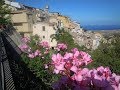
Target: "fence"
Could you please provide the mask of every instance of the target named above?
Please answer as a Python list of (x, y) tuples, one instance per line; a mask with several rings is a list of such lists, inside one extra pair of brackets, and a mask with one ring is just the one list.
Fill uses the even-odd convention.
[(0, 81), (1, 79), (0, 84), (0, 90), (26, 90), (24, 89), (29, 90), (46, 90), (45, 84), (39, 79), (27, 68), (25, 64), (21, 59), (21, 52), (17, 45), (14, 42), (9, 36), (6, 32), (2, 31), (1, 33), (0, 31)]

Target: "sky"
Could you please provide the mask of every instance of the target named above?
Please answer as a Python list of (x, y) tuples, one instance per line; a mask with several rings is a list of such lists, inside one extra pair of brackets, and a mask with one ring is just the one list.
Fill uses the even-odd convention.
[(78, 22), (82, 25), (120, 25), (120, 0), (16, 0), (16, 1), (26, 5), (34, 7), (43, 9), (46, 5), (48, 5), (50, 10), (50, 12), (58, 12), (62, 14), (63, 15), (69, 16), (72, 20), (74, 20)]

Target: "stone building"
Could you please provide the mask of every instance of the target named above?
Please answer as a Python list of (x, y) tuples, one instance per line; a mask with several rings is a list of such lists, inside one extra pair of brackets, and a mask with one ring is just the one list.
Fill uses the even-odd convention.
[(51, 37), (52, 35), (56, 34), (58, 29), (60, 28), (61, 24), (59, 20), (57, 19), (57, 15), (53, 13), (49, 13), (48, 10), (49, 9), (47, 5), (46, 7), (42, 12), (37, 15), (37, 20), (38, 18), (37, 23), (36, 22), (33, 26), (33, 35), (37, 35), (40, 36), (41, 40), (43, 41), (47, 41), (50, 45), (51, 47), (55, 47), (57, 45), (57, 41)]
[(52, 47), (56, 46), (57, 42), (54, 38), (52, 41), (51, 35), (55, 34), (56, 33), (56, 29), (54, 28), (52, 24), (43, 22), (39, 22), (33, 25), (33, 35), (38, 35), (42, 41), (47, 41), (50, 45)]
[(30, 36), (31, 33), (32, 35), (33, 29), (32, 31), (33, 23), (33, 18), (32, 14), (33, 16), (32, 12), (31, 12), (27, 10), (19, 10), (11, 12), (11, 17), (13, 25), (17, 32), (19, 32), (21, 35), (26, 36)]

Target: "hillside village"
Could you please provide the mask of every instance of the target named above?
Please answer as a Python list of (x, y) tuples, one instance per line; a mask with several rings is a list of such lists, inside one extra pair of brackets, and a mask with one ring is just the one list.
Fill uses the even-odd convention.
[(12, 12), (11, 13), (11, 17), (13, 25), (17, 32), (19, 32), (21, 36), (25, 36), (36, 35), (40, 36), (41, 40), (46, 41), (51, 44), (49, 45), (52, 47), (56, 46), (57, 42), (55, 39), (53, 41), (52, 38), (50, 36), (57, 33), (58, 29), (63, 29), (68, 32), (72, 35), (74, 40), (78, 45), (87, 47), (89, 49), (95, 49), (99, 46), (100, 42), (103, 37), (101, 33), (91, 31), (87, 31), (80, 27), (80, 24), (75, 21), (71, 20), (68, 16), (61, 15), (60, 13), (56, 12), (49, 12), (49, 6), (47, 6), (43, 9), (40, 9), (24, 5), (20, 3), (12, 1), (13, 0), (5, 0), (5, 3), (10, 6), (8, 7), (11, 8)]
[[(81, 24), (73, 20), (68, 16), (63, 15), (58, 12), (50, 12), (50, 8), (47, 4), (43, 9), (36, 8), (19, 3), (14, 0), (1, 0), (0, 3), (0, 65), (0, 90), (84, 90), (120, 90), (120, 30), (98, 30), (94, 29), (94, 31), (87, 30), (83, 29)], [(91, 6), (89, 0), (83, 4), (78, 0), (77, 3), (73, 0), (76, 4), (73, 5), (86, 5)], [(101, 4), (99, 3), (92, 2), (93, 5), (101, 5), (102, 9), (104, 4), (101, 0)], [(29, 1), (29, 0), (25, 3), (29, 3), (38, 2), (35, 0)], [(90, 12), (85, 15), (90, 16), (91, 11), (88, 8), (87, 12), (90, 11)], [(33, 5), (45, 4), (41, 2)], [(69, 4), (69, 0), (66, 0), (71, 7), (73, 3)], [(78, 12), (80, 14), (85, 16), (83, 12)], [(95, 9), (102, 14), (100, 15), (104, 14), (95, 8)], [(63, 5), (65, 1), (61, 0)], [(54, 2), (49, 5), (53, 6)], [(67, 7), (70, 11), (75, 12)], [(61, 4), (57, 2), (55, 5)], [(65, 10), (66, 8), (60, 8)], [(78, 14), (72, 13), (75, 15), (79, 14), (77, 13)], [(105, 3), (108, 4), (108, 1)], [(65, 2), (65, 6), (67, 6)], [(95, 14), (96, 12), (92, 13)], [(113, 3), (110, 4), (113, 5)]]

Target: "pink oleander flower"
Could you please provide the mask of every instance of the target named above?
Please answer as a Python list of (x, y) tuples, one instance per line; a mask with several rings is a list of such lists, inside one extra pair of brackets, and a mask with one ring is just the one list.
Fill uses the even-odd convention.
[(75, 51), (74, 54), (74, 58), (77, 59), (75, 58), (80, 58), (80, 52), (79, 51)]
[(22, 40), (25, 44), (26, 43), (30, 42), (30, 38), (28, 37), (23, 37)]
[(73, 66), (69, 69), (75, 73), (77, 73), (78, 69), (76, 66)]
[(87, 65), (93, 61), (91, 58), (91, 57), (88, 53), (81, 51), (80, 50), (80, 55), (84, 61), (85, 65)]
[(55, 64), (54, 74), (55, 72), (56, 74), (61, 73), (59, 72), (65, 70), (64, 66), (65, 64), (65, 62), (62, 62), (58, 64)]
[(67, 45), (63, 43), (59, 43), (59, 45), (58, 43), (56, 48), (58, 51), (67, 49)]
[[(119, 76), (114, 73), (113, 73), (109, 80), (107, 81), (109, 81), (112, 88), (115, 88), (113, 90), (120, 90), (120, 76)], [(113, 89), (108, 89), (111, 87), (109, 87), (105, 90), (111, 90)]]
[(58, 64), (56, 63), (55, 65), (55, 69), (60, 70), (58, 71), (63, 70), (64, 70), (64, 68), (65, 62), (61, 62)]
[(102, 66), (101, 66), (97, 68), (97, 73), (99, 76), (103, 76), (103, 77), (107, 78), (112, 75), (111, 70), (110, 71), (109, 67), (105, 67), (105, 68)]
[(34, 54), (35, 53), (32, 53), (27, 56), (32, 59), (35, 57)]
[(74, 72), (75, 73), (79, 70), (81, 69), (79, 67), (83, 66), (84, 64), (87, 65), (88, 63), (89, 62), (93, 60), (90, 58), (89, 54), (86, 53), (82, 51), (81, 52), (76, 49), (75, 48), (74, 53), (68, 53), (67, 51), (63, 57), (62, 55), (58, 53), (59, 54), (53, 54), (52, 57), (52, 64), (54, 67), (54, 73), (59, 73), (61, 71), (65, 72), (63, 73), (70, 71), (70, 70)]
[(37, 49), (34, 53), (35, 58), (37, 56), (41, 56), (41, 52), (38, 50)]
[(81, 74), (84, 76), (88, 76), (89, 69), (88, 68), (84, 68), (81, 70)]
[(85, 83), (88, 78), (88, 74), (89, 70), (90, 69), (84, 68), (80, 70), (79, 70), (75, 73), (74, 74), (72, 77), (72, 79), (80, 82), (80, 81), (84, 81), (85, 82), (81, 84), (85, 84)]
[(62, 55), (58, 53), (57, 55), (55, 54), (52, 55), (52, 63), (54, 66), (54, 73), (56, 73), (56, 74), (65, 69), (64, 67), (65, 63), (62, 56), (60, 56)]
[(59, 70), (55, 69), (54, 68), (53, 73), (57, 74), (61, 71)]
[(62, 55), (58, 53), (59, 54), (53, 54), (52, 57), (52, 61), (55, 63), (62, 61), (63, 61), (63, 59)]
[(79, 50), (77, 48), (73, 48), (73, 49), (71, 50), (73, 54), (74, 53)]
[(72, 68), (72, 63), (69, 61), (68, 60), (65, 64), (65, 66), (66, 70), (70, 70), (71, 66)]
[(75, 74), (74, 75), (74, 80), (78, 81), (82, 81), (83, 79), (83, 77), (80, 71)]
[(22, 44), (18, 46), (21, 50), (22, 52), (27, 53), (31, 52), (31, 48), (27, 45), (26, 44)]
[(94, 79), (92, 79), (93, 84), (97, 87), (102, 87), (103, 88), (108, 86), (109, 84), (106, 78), (102, 77), (97, 74), (95, 74), (94, 77)]
[[(67, 79), (67, 83), (62, 83), (64, 82), (58, 81), (60, 82), (56, 84), (59, 88), (57, 89), (60, 89), (64, 84), (64, 86), (68, 85), (68, 86), (72, 87), (72, 90), (88, 90), (92, 89), (97, 90), (120, 90), (120, 76), (117, 75), (113, 73), (113, 75), (110, 69), (108, 68), (110, 67), (105, 67), (101, 66), (96, 69), (92, 69), (90, 70), (87, 68), (81, 68), (86, 65), (87, 65), (93, 61), (91, 58), (91, 56), (87, 53), (82, 51), (78, 51), (78, 50), (79, 49), (75, 48), (70, 51), (72, 52), (66, 52), (63, 56), (59, 53), (55, 54), (52, 55), (52, 61), (50, 65), (54, 66), (53, 67), (53, 73), (58, 74), (64, 75), (70, 79)], [(62, 49), (60, 49), (61, 47), (57, 48), (60, 50)]]
[(44, 48), (48, 48), (47, 49), (50, 47), (48, 43), (49, 42), (43, 41), (38, 44)]
[(73, 59), (73, 53), (68, 53), (66, 52), (63, 58), (65, 59), (63, 60), (69, 60)]
[[(102, 90), (120, 90), (118, 89), (119, 87), (120, 82), (118, 82), (115, 80), (116, 74), (113, 73), (113, 75), (108, 67), (99, 66), (101, 67), (99, 67), (96, 69), (95, 69), (92, 71), (91, 72), (92, 75), (91, 76), (93, 85), (97, 88), (102, 88)], [(120, 81), (120, 78), (119, 79)]]

